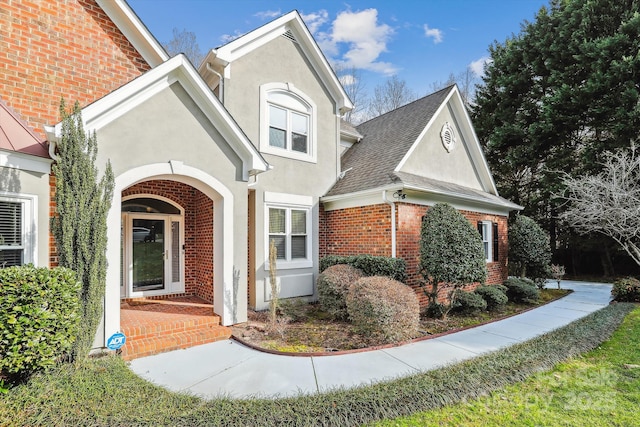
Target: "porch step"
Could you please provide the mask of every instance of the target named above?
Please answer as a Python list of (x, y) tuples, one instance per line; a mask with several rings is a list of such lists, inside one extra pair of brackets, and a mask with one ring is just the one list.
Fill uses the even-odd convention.
[(204, 301), (192, 298), (187, 298), (158, 301), (130, 301), (121, 303), (121, 329), (126, 337), (126, 342), (121, 351), (121, 356), (125, 361), (169, 351), (187, 348), (216, 341), (227, 339), (231, 336), (231, 329), (220, 325), (220, 317), (214, 314), (212, 306)]

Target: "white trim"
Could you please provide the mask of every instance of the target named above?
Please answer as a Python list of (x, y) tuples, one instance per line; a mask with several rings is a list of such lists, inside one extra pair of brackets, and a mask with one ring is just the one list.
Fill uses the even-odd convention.
[(124, 0), (97, 0), (98, 4), (118, 28), (133, 45), (138, 52), (151, 67), (154, 67), (169, 59), (168, 55), (159, 43)]
[(47, 174), (51, 173), (51, 166), (54, 160), (12, 151), (0, 150), (0, 167), (4, 167), (33, 172)]
[(219, 48), (208, 53), (203, 62), (218, 63), (224, 67), (225, 78), (231, 78), (230, 63), (282, 35), (287, 31), (291, 31), (310, 64), (336, 103), (336, 114), (341, 115), (352, 109), (353, 105), (330, 65), (297, 11), (293, 11), (259, 28), (254, 30)]
[[(483, 232), (482, 233), (483, 251), (485, 242), (488, 243), (487, 247), (487, 251), (485, 255), (485, 261), (488, 263), (493, 262), (498, 260), (493, 260), (493, 222), (486, 220), (479, 221), (482, 225)], [(485, 230), (487, 230), (487, 240), (485, 240)]]
[[(124, 202), (132, 199), (141, 198), (150, 198), (160, 200), (169, 204), (173, 206), (180, 211), (180, 216), (185, 216), (185, 209), (179, 204), (173, 200), (166, 197), (150, 193), (137, 193), (131, 195), (122, 197), (120, 202)], [(177, 174), (175, 171), (173, 174)]]
[[(248, 180), (249, 176), (268, 170), (269, 166), (225, 108), (213, 94), (185, 56), (181, 54), (174, 57), (148, 72), (97, 101), (89, 105), (82, 110), (83, 125), (87, 132), (95, 131), (112, 122), (176, 82), (180, 84), (203, 113), (220, 133), (232, 150), (239, 156), (243, 163), (243, 179)], [(55, 125), (55, 134), (49, 137), (55, 139), (61, 136), (61, 122)]]
[[(260, 152), (287, 158), (315, 163), (317, 163), (317, 107), (314, 101), (303, 92), (295, 87), (293, 83), (285, 82), (271, 82), (260, 86), (260, 116), (259, 149)], [(270, 104), (279, 107), (284, 108), (288, 111), (304, 113), (309, 117), (309, 128), (307, 138), (308, 149), (306, 153), (298, 152), (288, 149), (283, 149), (271, 146), (269, 143), (269, 116), (268, 111)], [(291, 97), (294, 101), (304, 104), (308, 107), (308, 111), (303, 111), (284, 105), (269, 101), (269, 94), (273, 92), (281, 93)]]
[(313, 197), (311, 196), (282, 193), (264, 191), (264, 202), (267, 203), (284, 204), (293, 206), (308, 207), (313, 206)]
[(313, 267), (313, 239), (314, 235), (313, 222), (313, 197), (281, 193), (264, 192), (264, 197), (264, 256), (265, 258), (264, 269), (268, 271), (270, 267), (269, 258), (269, 208), (286, 210), (285, 230), (285, 235), (287, 243), (287, 251), (291, 251), (291, 232), (290, 228), (291, 224), (291, 210), (300, 210), (306, 212), (306, 259), (294, 259), (277, 260), (277, 269), (281, 270), (307, 268)]
[(510, 205), (506, 205), (488, 202), (488, 201), (453, 193), (433, 191), (426, 191), (418, 187), (404, 185), (406, 186), (382, 187), (361, 192), (335, 196), (326, 196), (319, 199), (323, 204), (324, 211), (329, 211), (357, 207), (381, 204), (380, 197), (380, 191), (394, 191), (403, 189), (406, 197), (402, 202), (420, 205), (431, 206), (437, 203), (445, 202), (460, 210), (464, 210), (487, 214), (503, 216), (508, 216), (510, 211), (517, 209)]
[(0, 191), (0, 200), (8, 202), (23, 203), (22, 218), (22, 225), (23, 229), (21, 231), (23, 243), (22, 247), (24, 251), (23, 264), (33, 263), (36, 268), (39, 264), (38, 255), (38, 217), (37, 213), (38, 203), (38, 196), (29, 194), (15, 193)]
[(470, 117), (467, 112), (456, 84), (454, 85), (415, 141), (394, 170), (394, 172), (400, 172), (404, 165), (412, 155), (424, 138), (427, 132), (445, 108), (450, 108), (451, 114), (460, 134), (458, 143), (463, 144), (467, 149), (473, 166), (478, 175), (479, 180), (484, 190), (489, 193), (497, 196), (498, 192), (479, 141), (473, 127)]
[[(222, 325), (227, 326), (237, 322), (239, 318), (246, 316), (246, 299), (236, 297), (234, 287), (234, 195), (222, 182), (203, 171), (185, 164), (180, 175), (172, 173), (171, 166), (168, 162), (145, 165), (127, 171), (115, 177), (113, 197), (107, 220), (107, 259), (112, 261), (107, 266), (107, 286), (105, 296), (105, 316), (104, 320), (105, 338), (120, 330), (120, 262), (112, 262), (120, 258), (121, 203), (122, 191), (132, 185), (146, 180), (167, 179), (181, 182), (196, 188), (214, 201), (214, 265), (214, 311), (221, 316)], [(244, 301), (244, 306), (232, 307), (235, 300)]]

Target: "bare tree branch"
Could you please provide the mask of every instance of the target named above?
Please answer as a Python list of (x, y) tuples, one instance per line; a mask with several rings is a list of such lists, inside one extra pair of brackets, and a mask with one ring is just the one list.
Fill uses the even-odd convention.
[(567, 189), (561, 197), (568, 202), (569, 207), (562, 216), (575, 230), (582, 234), (597, 232), (612, 238), (640, 265), (640, 158), (632, 144), (631, 150), (623, 150), (613, 153), (607, 153), (602, 172), (598, 175), (579, 178), (572, 178), (567, 176), (562, 180)]
[(197, 42), (195, 33), (185, 30), (179, 31), (176, 27), (173, 30), (173, 38), (167, 43), (163, 44), (164, 48), (171, 57), (181, 53), (185, 54), (195, 67), (199, 66), (204, 56)]

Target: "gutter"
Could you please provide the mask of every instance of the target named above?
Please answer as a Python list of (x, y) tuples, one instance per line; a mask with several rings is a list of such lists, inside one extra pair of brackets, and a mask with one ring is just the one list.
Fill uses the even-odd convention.
[(387, 198), (387, 190), (382, 190), (382, 199), (384, 203), (390, 205), (391, 209), (391, 234), (392, 244), (391, 253), (392, 251), (391, 257), (396, 259), (396, 206), (395, 202)]
[(216, 75), (219, 79), (219, 88), (220, 86), (219, 94), (219, 98), (222, 104), (224, 105), (224, 80), (223, 76), (212, 68), (210, 62), (206, 62), (205, 65), (207, 70), (212, 73)]

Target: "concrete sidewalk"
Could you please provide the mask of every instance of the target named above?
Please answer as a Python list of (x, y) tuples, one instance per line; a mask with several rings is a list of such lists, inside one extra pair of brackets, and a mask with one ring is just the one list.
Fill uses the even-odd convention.
[(568, 324), (608, 305), (611, 298), (609, 284), (563, 281), (561, 287), (575, 290), (566, 297), (541, 307), (500, 321), (459, 332), (397, 347), (350, 354), (309, 357), (273, 355), (254, 350), (231, 340), (213, 343), (138, 359), (130, 361), (130, 368), (141, 377), (173, 391), (190, 393), (209, 399), (221, 396), (237, 398), (257, 397), (270, 398), (316, 393), (338, 388), (348, 388), (409, 375), (461, 361), (517, 343), (528, 340)]

